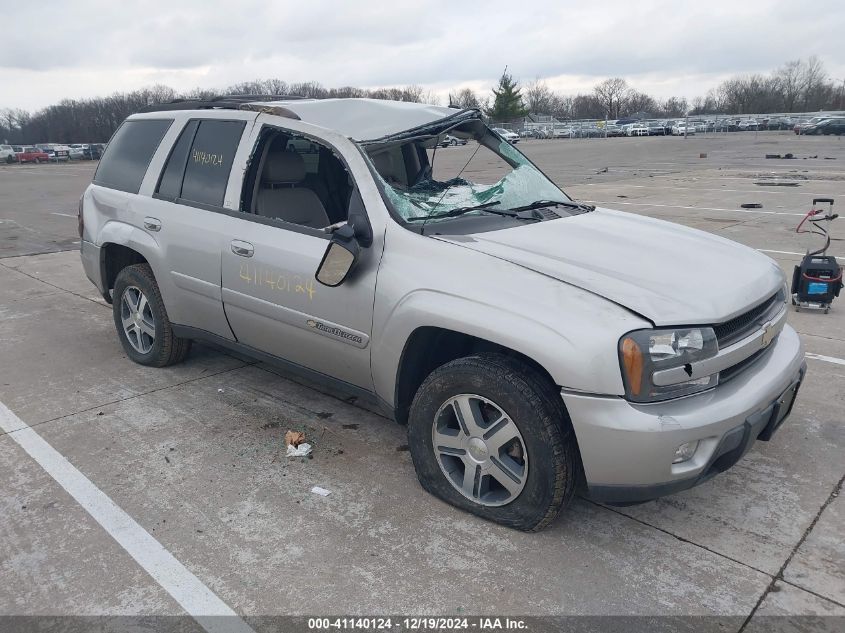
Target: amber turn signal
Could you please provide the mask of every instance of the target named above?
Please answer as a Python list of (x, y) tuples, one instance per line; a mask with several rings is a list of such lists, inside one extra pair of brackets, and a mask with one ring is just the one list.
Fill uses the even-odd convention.
[(639, 346), (633, 339), (628, 337), (622, 341), (622, 349), (623, 363), (628, 381), (629, 391), (634, 395), (640, 395), (642, 385), (643, 369), (643, 355)]

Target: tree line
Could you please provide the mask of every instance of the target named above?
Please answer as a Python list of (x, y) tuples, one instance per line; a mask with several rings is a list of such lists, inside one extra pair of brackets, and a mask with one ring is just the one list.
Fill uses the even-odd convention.
[[(644, 111), (657, 118), (670, 118), (701, 114), (763, 114), (845, 109), (845, 83), (831, 80), (818, 57), (788, 62), (769, 74), (752, 74), (732, 77), (691, 102), (681, 96), (661, 100), (632, 88), (623, 77), (606, 78), (586, 94), (566, 95), (552, 90), (544, 80), (538, 78), (522, 85), (505, 69), (495, 88), (489, 94), (479, 94), (467, 88), (449, 93), (449, 104), (459, 107), (482, 109), (491, 120), (498, 122), (514, 121), (528, 114), (551, 115), (561, 120), (576, 119), (619, 119)], [(437, 95), (419, 86), (368, 89), (353, 87), (327, 88), (316, 82), (288, 83), (278, 78), (237, 83), (221, 91), (201, 89), (180, 93), (167, 86), (155, 86), (129, 92), (85, 99), (66, 99), (35, 112), (7, 108), (0, 111), (0, 139), (10, 143), (37, 142), (100, 142), (108, 140), (121, 121), (131, 114), (147, 107), (177, 99), (206, 99), (219, 95), (267, 94), (272, 95), (298, 95), (316, 99), (361, 97), (438, 104)]]

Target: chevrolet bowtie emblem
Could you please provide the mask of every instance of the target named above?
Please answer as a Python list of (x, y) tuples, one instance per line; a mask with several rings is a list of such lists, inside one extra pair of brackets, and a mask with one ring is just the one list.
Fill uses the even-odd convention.
[(768, 322), (763, 329), (763, 334), (761, 340), (761, 344), (764, 348), (768, 346), (773, 340), (777, 333), (773, 324)]

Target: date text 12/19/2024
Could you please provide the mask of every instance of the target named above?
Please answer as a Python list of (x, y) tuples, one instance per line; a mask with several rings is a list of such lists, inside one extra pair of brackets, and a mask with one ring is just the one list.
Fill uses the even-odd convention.
[(511, 630), (527, 630), (526, 622), (520, 618), (482, 616), (476, 617), (444, 617), (425, 616), (421, 617), (352, 617), (308, 618), (308, 629), (316, 631), (347, 630), (370, 631), (439, 631), (462, 630), (488, 631)]

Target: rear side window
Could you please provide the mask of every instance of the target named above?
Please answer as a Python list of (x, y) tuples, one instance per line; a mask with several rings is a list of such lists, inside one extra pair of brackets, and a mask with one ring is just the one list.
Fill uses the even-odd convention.
[(193, 119), (186, 126), (180, 135), (168, 158), (161, 176), (156, 192), (161, 198), (174, 199), (181, 197), (182, 183), (185, 169), (189, 154), (199, 122)]
[(206, 120), (200, 120), (186, 163), (180, 198), (189, 201), (216, 206), (222, 206), (226, 188), (235, 153), (245, 126), (245, 121)]
[(150, 120), (141, 120), (125, 121), (115, 134), (99, 164), (93, 182), (99, 185), (131, 193), (138, 193), (140, 186), (150, 162), (163, 137), (173, 120)]

